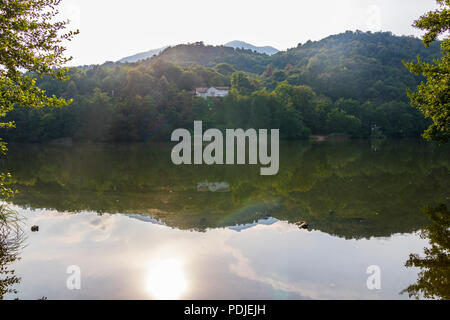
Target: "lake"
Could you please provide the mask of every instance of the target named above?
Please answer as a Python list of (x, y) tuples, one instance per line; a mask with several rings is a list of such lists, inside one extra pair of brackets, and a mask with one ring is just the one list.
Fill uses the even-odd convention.
[[(277, 176), (260, 176), (259, 165), (213, 166), (174, 166), (170, 160), (172, 144), (156, 143), (126, 144), (10, 145), (7, 156), (1, 162), (2, 170), (13, 174), (13, 186), (20, 191), (7, 205), (20, 214), (23, 233), (14, 261), (4, 264), (17, 275), (17, 282), (0, 284), (0, 288), (16, 290), (5, 294), (5, 299), (147, 299), (409, 299), (408, 294), (400, 292), (418, 281), (420, 269), (404, 266), (411, 253), (421, 254), (430, 241), (419, 232), (431, 222), (424, 214), (428, 206), (450, 205), (450, 149), (418, 140), (368, 141), (283, 142), (280, 146), (280, 168)], [(80, 289), (72, 289), (67, 283), (74, 269), (79, 276)], [(379, 286), (369, 288), (368, 278), (376, 280)], [(307, 222), (308, 228), (299, 228), (299, 222)], [(39, 226), (39, 232), (30, 232), (33, 225)]]

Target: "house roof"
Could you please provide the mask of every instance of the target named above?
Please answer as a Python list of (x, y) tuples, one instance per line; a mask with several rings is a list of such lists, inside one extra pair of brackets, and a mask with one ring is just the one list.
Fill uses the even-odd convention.
[(209, 88), (196, 88), (196, 93), (206, 93), (208, 89)]

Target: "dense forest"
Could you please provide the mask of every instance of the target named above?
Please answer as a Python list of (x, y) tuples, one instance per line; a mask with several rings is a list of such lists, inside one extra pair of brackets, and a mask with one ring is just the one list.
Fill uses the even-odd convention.
[[(75, 141), (143, 141), (167, 139), (174, 128), (192, 128), (193, 120), (203, 120), (205, 127), (226, 128), (279, 128), (284, 139), (303, 139), (313, 135), (344, 135), (354, 137), (418, 137), (430, 123), (418, 111), (411, 107), (406, 92), (407, 88), (414, 89), (422, 79), (410, 73), (403, 65), (403, 61), (414, 61), (418, 54), (426, 62), (440, 57), (439, 41), (426, 49), (421, 40), (413, 37), (399, 37), (387, 32), (369, 33), (348, 31), (316, 42), (309, 41), (296, 47), (270, 56), (252, 51), (222, 46), (207, 46), (201, 42), (165, 48), (159, 55), (134, 63), (109, 62), (99, 65), (70, 68), (70, 80), (63, 82), (45, 77), (37, 79), (37, 84), (49, 94), (73, 99), (73, 103), (67, 107), (34, 109), (16, 108), (7, 115), (7, 121), (15, 121), (16, 128), (2, 131), (2, 135), (7, 141), (30, 142), (41, 142), (70, 137)], [(194, 92), (195, 87), (231, 86), (230, 94), (224, 98), (195, 98)]]

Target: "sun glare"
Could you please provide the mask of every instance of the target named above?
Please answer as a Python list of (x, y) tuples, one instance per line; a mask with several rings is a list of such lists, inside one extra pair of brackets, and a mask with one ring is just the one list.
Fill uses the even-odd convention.
[(167, 259), (152, 264), (149, 270), (147, 280), (147, 289), (152, 294), (153, 298), (163, 300), (171, 300), (178, 299), (185, 291), (187, 287), (187, 282), (182, 263), (176, 259)]

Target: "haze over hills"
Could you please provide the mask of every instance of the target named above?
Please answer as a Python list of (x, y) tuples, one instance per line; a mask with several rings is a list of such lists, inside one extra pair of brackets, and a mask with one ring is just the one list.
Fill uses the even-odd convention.
[[(223, 46), (230, 47), (236, 49), (242, 49), (254, 51), (258, 53), (265, 54), (270, 56), (279, 52), (279, 50), (273, 47), (269, 46), (263, 46), (259, 47), (239, 40), (235, 40), (227, 43)], [(121, 63), (132, 63), (147, 59), (159, 54), (170, 46), (166, 46), (161, 48), (153, 49), (123, 58), (117, 61)]]
[(157, 55), (165, 49), (168, 47), (166, 45), (165, 47), (154, 49), (136, 54), (131, 56), (125, 57), (119, 60), (118, 62), (125, 63), (132, 63), (149, 58), (155, 55)]
[(235, 40), (225, 44), (225, 46), (232, 47), (236, 49), (239, 48), (250, 50), (269, 55), (271, 55), (275, 54), (279, 52), (279, 50), (271, 46), (255, 46), (251, 44), (250, 44), (243, 41)]

